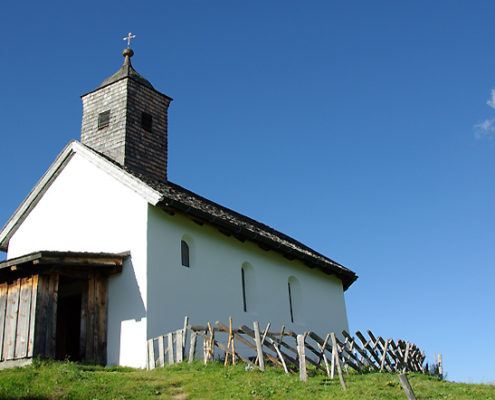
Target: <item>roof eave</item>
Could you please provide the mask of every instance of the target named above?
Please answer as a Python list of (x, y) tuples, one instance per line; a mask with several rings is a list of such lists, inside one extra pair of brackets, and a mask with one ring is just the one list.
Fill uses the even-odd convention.
[(302, 252), (266, 238), (256, 233), (238, 226), (233, 226), (227, 222), (219, 218), (207, 214), (197, 209), (186, 206), (172, 199), (164, 199), (156, 205), (166, 211), (172, 209), (193, 217), (198, 218), (213, 226), (215, 226), (230, 231), (234, 237), (241, 237), (252, 242), (262, 245), (285, 256), (290, 255), (302, 262), (311, 268), (316, 268), (325, 273), (337, 276), (342, 282), (344, 292), (346, 291), (358, 277), (354, 272), (330, 260), (324, 262)]

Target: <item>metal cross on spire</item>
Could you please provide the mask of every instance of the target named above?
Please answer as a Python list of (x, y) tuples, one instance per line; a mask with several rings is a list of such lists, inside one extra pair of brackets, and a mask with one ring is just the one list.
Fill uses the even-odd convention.
[(124, 37), (123, 40), (127, 40), (127, 47), (129, 50), (130, 46), (130, 43), (131, 39), (132, 39), (136, 37), (136, 35), (132, 35), (130, 31), (128, 35), (129, 36)]

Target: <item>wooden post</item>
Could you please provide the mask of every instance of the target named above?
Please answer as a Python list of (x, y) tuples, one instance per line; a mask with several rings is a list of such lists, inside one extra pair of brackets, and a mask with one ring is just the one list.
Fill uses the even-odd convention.
[[(271, 323), (269, 322), (266, 327), (265, 332), (264, 330), (263, 336), (261, 341), (262, 345), (262, 347), (265, 342), (266, 336), (269, 329), (271, 325)], [(255, 362), (256, 365), (258, 361), (258, 357), (257, 355)]]
[(335, 362), (337, 369), (337, 370), (339, 377), (340, 382), (343, 389), (345, 391), (347, 390), (344, 379), (343, 378), (339, 357), (338, 346), (336, 338), (334, 333), (332, 331), (331, 335), (332, 343), (332, 348), (335, 348)]
[(406, 346), (404, 360), (405, 365), (404, 369), (404, 373), (409, 367), (409, 362), (408, 357), (409, 359), (410, 343), (408, 342), (406, 342)]
[(215, 343), (214, 334), (214, 330), (213, 330), (211, 325), (209, 321), (208, 324), (208, 329), (210, 333), (210, 337), (208, 345), (208, 359), (213, 361), (214, 359), (214, 349)]
[(188, 363), (192, 363), (194, 360), (194, 356), (195, 352), (197, 335), (195, 331), (191, 331), (190, 340), (190, 345), (189, 354)]
[(208, 360), (208, 356), (209, 352), (208, 347), (209, 340), (207, 336), (206, 336), (208, 331), (206, 329), (205, 332), (205, 337), (203, 337), (203, 356), (204, 364), (206, 365)]
[(184, 355), (186, 351), (187, 332), (187, 329), (189, 320), (188, 316), (185, 316), (184, 321), (184, 325), (182, 335), (182, 351)]
[(176, 330), (176, 361), (177, 363), (181, 363), (183, 360), (183, 332), (182, 330), (178, 330), (177, 332)]
[[(232, 332), (232, 330), (230, 327), (229, 334), (231, 336), (232, 336), (231, 346), (232, 354), (232, 361), (233, 365), (236, 365), (236, 361), (235, 342), (235, 338)], [(229, 323), (231, 327), (232, 325), (232, 319), (233, 318), (229, 317)]]
[(170, 365), (174, 364), (174, 360), (173, 341), (173, 333), (169, 333), (167, 339), (168, 364)]
[(235, 366), (235, 352), (232, 348), (233, 344), (232, 323), (232, 318), (233, 317), (229, 316), (229, 334), (227, 346), (228, 351), (225, 354), (225, 360), (224, 365), (227, 366), (228, 362), (229, 354), (231, 354), (232, 358), (232, 362)]
[(332, 356), (331, 365), (331, 374), (330, 376), (333, 381), (335, 374), (335, 365), (337, 357), (336, 353), (337, 351), (336, 344), (332, 343), (332, 351), (331, 358)]
[(153, 340), (154, 339), (150, 339), (149, 341), (148, 339), (148, 369), (151, 370), (155, 368), (154, 346)]
[(158, 339), (158, 343), (159, 355), (158, 357), (159, 361), (159, 365), (160, 367), (164, 367), (164, 340), (163, 336), (160, 336)]
[(299, 363), (300, 381), (307, 382), (306, 358), (305, 355), (305, 342), (304, 335), (297, 335), (297, 349), (298, 353)]
[(259, 369), (264, 372), (264, 361), (263, 352), (260, 334), (259, 329), (258, 321), (254, 321), (253, 324), (254, 331), (255, 335), (255, 338), (257, 353), (259, 364)]
[(399, 376), (399, 380), (408, 400), (416, 400), (416, 398), (411, 386), (405, 373), (400, 373)]

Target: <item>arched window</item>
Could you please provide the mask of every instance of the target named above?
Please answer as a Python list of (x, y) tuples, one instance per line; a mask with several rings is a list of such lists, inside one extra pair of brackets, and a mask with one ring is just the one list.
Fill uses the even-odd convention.
[(244, 267), (241, 267), (241, 272), (242, 288), (243, 306), (243, 311), (246, 312), (247, 312), (246, 293), (245, 271), (244, 268)]
[(255, 293), (255, 279), (253, 267), (247, 262), (242, 264), (241, 271), (241, 282), (242, 296), (243, 312), (253, 312), (255, 309), (255, 300), (256, 302)]
[(189, 246), (186, 241), (182, 240), (181, 241), (181, 260), (182, 266), (186, 267), (190, 267), (190, 251)]
[(291, 283), (289, 280), (288, 285), (288, 289), (289, 303), (290, 319), (292, 323), (294, 322), (294, 318), (293, 305), (292, 294)]
[(301, 322), (302, 318), (302, 295), (299, 281), (295, 277), (291, 276), (288, 280), (288, 294), (289, 310), (290, 320), (292, 323), (297, 322)]

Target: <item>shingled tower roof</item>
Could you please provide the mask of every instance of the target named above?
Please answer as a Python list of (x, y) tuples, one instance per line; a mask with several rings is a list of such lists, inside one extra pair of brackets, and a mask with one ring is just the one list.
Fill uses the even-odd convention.
[(150, 82), (140, 75), (133, 67), (130, 59), (134, 54), (133, 50), (129, 48), (125, 49), (122, 53), (124, 57), (124, 62), (121, 68), (115, 73), (103, 81), (101, 85), (98, 88), (104, 87), (125, 78), (129, 78), (134, 80), (152, 89), (154, 89)]

